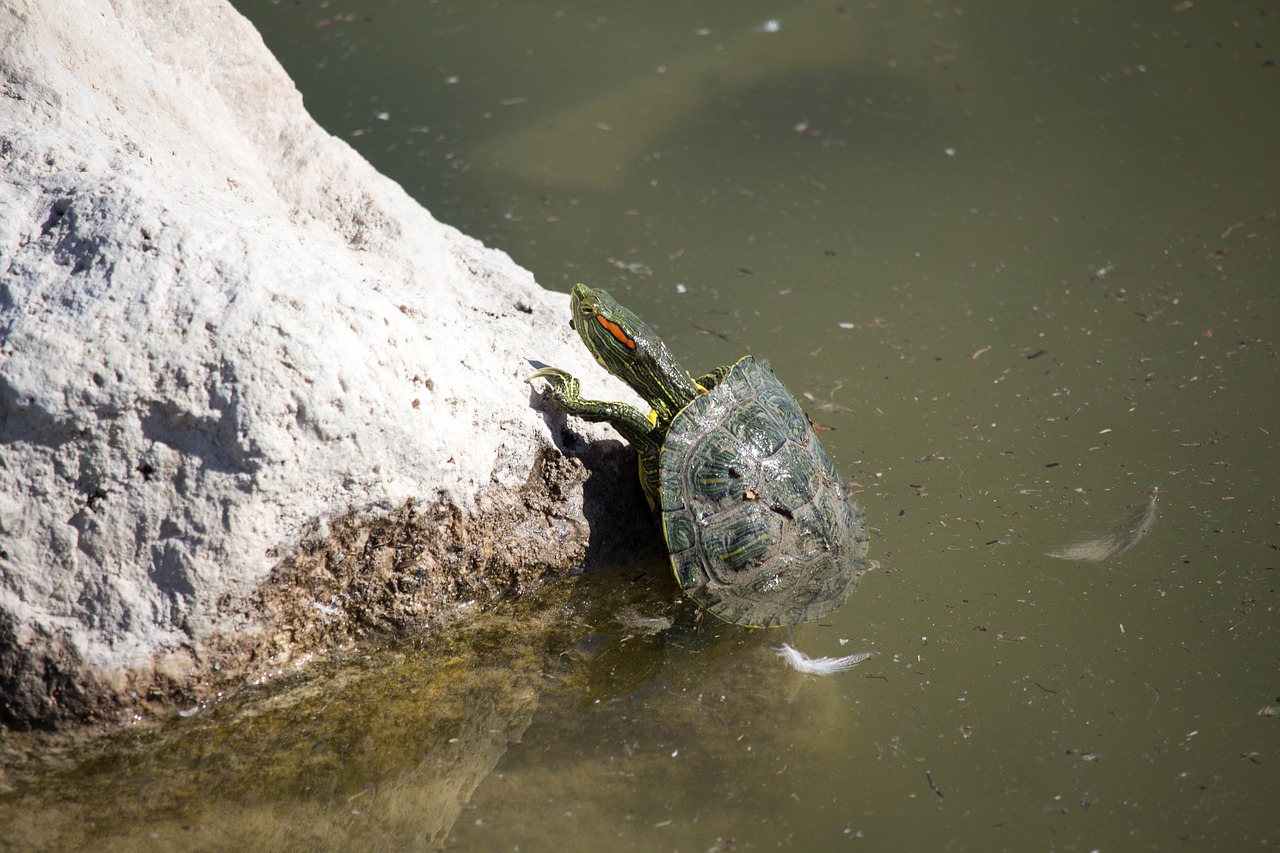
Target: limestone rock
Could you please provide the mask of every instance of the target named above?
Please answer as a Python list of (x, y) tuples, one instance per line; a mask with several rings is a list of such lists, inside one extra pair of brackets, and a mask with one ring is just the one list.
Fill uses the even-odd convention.
[(191, 696), (366, 630), (426, 620), (446, 606), (530, 583), (543, 570), (581, 565), (587, 546), (609, 548), (583, 519), (583, 482), (627, 483), (620, 455), (578, 444), (523, 380), (538, 360), (608, 383), (567, 330), (565, 297), (545, 292), (508, 258), (442, 224), (307, 115), (298, 92), (249, 24), (225, 2), (10, 0), (0, 8), (0, 515), (0, 723), (32, 726), (141, 711), (149, 702)]

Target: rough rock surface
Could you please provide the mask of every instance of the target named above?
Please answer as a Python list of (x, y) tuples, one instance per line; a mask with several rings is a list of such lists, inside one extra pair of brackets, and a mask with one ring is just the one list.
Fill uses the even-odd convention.
[[(570, 336), (564, 296), (545, 293), (513, 261), (440, 223), (306, 114), (299, 94), (248, 23), (224, 2), (172, 3), (155, 0), (7, 0), (0, 8), (0, 635), (0, 724), (26, 726), (139, 714), (151, 704), (191, 699), (364, 633), (420, 626), (451, 606), (523, 587), (549, 572), (607, 559), (627, 536), (649, 537), (623, 452), (576, 440), (611, 437), (607, 430), (565, 425), (524, 382), (534, 360), (569, 368), (602, 389), (609, 381)], [(618, 515), (640, 519), (631, 530), (617, 531)], [(593, 513), (610, 513), (611, 524), (591, 524)]]

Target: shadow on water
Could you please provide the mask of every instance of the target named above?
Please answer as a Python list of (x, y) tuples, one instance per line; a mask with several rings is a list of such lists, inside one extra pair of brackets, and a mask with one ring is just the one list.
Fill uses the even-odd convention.
[[(544, 697), (579, 706), (619, 703), (623, 697), (720, 685), (721, 692), (755, 678), (750, 668), (766, 662), (774, 683), (786, 675), (763, 644), (776, 635), (723, 624), (675, 597), (666, 561), (544, 585), (519, 602), (507, 602), (490, 612), (461, 617), (414, 641), (374, 649), (352, 650), (298, 672), (274, 672), (216, 702), (167, 722), (97, 738), (66, 739), (5, 735), (0, 810), (5, 849), (260, 849), (317, 850), (430, 849), (443, 843), (472, 794), (514, 744), (521, 744)], [(652, 725), (682, 727), (681, 704), (657, 703), (648, 707)], [(655, 756), (633, 753), (636, 769)]]
[(25, 762), (7, 760), (6, 792), (0, 799), (0, 817), (10, 849), (368, 849), (433, 844), (448, 830), (462, 803), (532, 719), (544, 673), (568, 635), (569, 626), (529, 607), (525, 613), (497, 612), (443, 627), (422, 644), (355, 652), (313, 666), (305, 673), (275, 672), (188, 717), (115, 735), (100, 742), (73, 744), (8, 740), (8, 752), (28, 751)]

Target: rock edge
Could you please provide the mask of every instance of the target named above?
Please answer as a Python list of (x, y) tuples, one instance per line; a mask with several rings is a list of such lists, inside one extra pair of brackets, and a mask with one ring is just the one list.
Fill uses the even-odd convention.
[[(420, 627), (461, 604), (523, 589), (540, 577), (611, 558), (651, 533), (621, 445), (579, 443), (611, 436), (608, 429), (565, 425), (524, 381), (535, 361), (558, 364), (602, 385), (610, 382), (570, 338), (564, 297), (544, 291), (510, 259), (442, 224), (307, 115), (298, 92), (249, 23), (224, 2), (181, 4), (123, 0), (15, 0), (0, 8), (0, 522), (0, 723), (20, 727), (117, 720), (203, 697), (361, 636)], [(590, 523), (595, 502), (613, 506), (609, 524)], [(616, 529), (619, 515), (639, 519), (631, 530)]]

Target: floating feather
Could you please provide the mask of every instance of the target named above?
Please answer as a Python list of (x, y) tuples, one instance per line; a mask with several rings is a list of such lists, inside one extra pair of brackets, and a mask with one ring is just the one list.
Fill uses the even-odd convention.
[(785, 643), (780, 648), (773, 649), (791, 667), (802, 673), (824, 676), (829, 676), (839, 672), (846, 671), (872, 656), (872, 652), (862, 652), (847, 656), (836, 658), (828, 657), (812, 658)]
[(1146, 502), (1136, 511), (1125, 518), (1109, 532), (1096, 538), (1076, 542), (1046, 552), (1047, 556), (1066, 560), (1098, 562), (1112, 558), (1130, 549), (1145, 537), (1154, 526), (1157, 515), (1156, 507), (1158, 488), (1153, 487), (1148, 493)]

